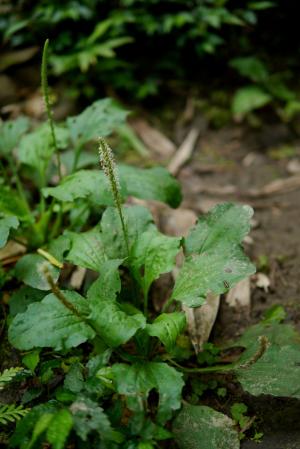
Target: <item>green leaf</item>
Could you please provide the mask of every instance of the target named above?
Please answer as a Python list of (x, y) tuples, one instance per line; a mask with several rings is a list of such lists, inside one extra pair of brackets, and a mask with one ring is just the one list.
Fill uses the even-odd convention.
[(250, 230), (250, 221), (253, 215), (253, 210), (250, 206), (244, 205), (239, 205), (231, 203), (224, 203), (218, 205), (199, 219), (196, 225), (191, 231), (185, 241), (185, 248), (186, 254), (200, 253), (208, 251), (215, 247), (220, 245), (229, 246), (235, 243), (240, 243)]
[(157, 418), (158, 423), (163, 424), (172, 417), (172, 411), (179, 409), (181, 405), (181, 393), (184, 383), (182, 379), (183, 375), (171, 367), (164, 363), (152, 362), (144, 362), (142, 363), (135, 363), (131, 365), (121, 363), (112, 365), (112, 370), (117, 392), (122, 395), (126, 396), (128, 408), (138, 414), (144, 412), (144, 405), (148, 397), (149, 393), (152, 389), (156, 389), (159, 394), (159, 400)]
[(147, 324), (146, 329), (149, 335), (155, 337), (159, 338), (169, 352), (172, 350), (176, 342), (177, 338), (184, 330), (186, 326), (186, 318), (184, 313), (180, 312), (174, 312), (167, 314), (165, 313), (160, 315), (156, 318), (152, 324)]
[[(172, 207), (177, 207), (181, 201), (181, 193), (178, 181), (169, 174), (167, 170), (161, 167), (145, 169), (121, 165), (118, 167), (121, 189), (121, 194), (124, 199), (129, 195), (144, 199), (148, 199), (160, 201), (168, 204)], [(114, 206), (114, 201), (108, 184), (105, 178), (104, 173), (99, 170), (81, 170), (64, 178), (58, 186), (43, 189), (43, 193), (45, 197), (52, 196), (62, 201), (73, 201), (78, 198), (87, 198), (95, 204), (102, 205)]]
[(82, 367), (79, 363), (75, 363), (73, 364), (72, 364), (65, 378), (64, 383), (64, 388), (74, 393), (78, 393), (82, 390), (84, 382), (84, 379), (82, 371)]
[(132, 249), (131, 253), (130, 266), (133, 270), (134, 276), (139, 283), (146, 297), (153, 281), (158, 278), (161, 274), (169, 272), (172, 270), (175, 264), (175, 260), (180, 248), (180, 238), (170, 237), (159, 233), (155, 227), (139, 235)]
[(120, 125), (124, 123), (128, 112), (123, 110), (113, 102), (113, 100), (106, 98), (95, 102), (80, 114), (74, 117), (67, 118), (67, 124), (73, 144), (76, 146), (81, 146), (91, 140), (98, 138), (99, 136), (104, 137), (109, 135)]
[(50, 422), (48, 426), (46, 436), (48, 442), (52, 445), (52, 449), (62, 449), (65, 447), (65, 443), (70, 433), (73, 426), (73, 419), (71, 413), (66, 409), (61, 409), (55, 413)]
[(197, 406), (185, 404), (173, 423), (173, 432), (180, 449), (239, 449), (240, 447), (238, 432), (235, 429), (235, 424), (230, 418), (223, 414), (218, 412), (211, 408), (206, 406)]
[(55, 282), (58, 280), (59, 276), (60, 270), (52, 265), (41, 256), (37, 254), (28, 254), (20, 258), (15, 267), (15, 274), (16, 278), (22, 281), (27, 285), (34, 288), (41, 290), (50, 290), (49, 285), (43, 272), (43, 268), (47, 267), (49, 271)]
[(0, 185), (0, 209), (1, 213), (15, 216), (22, 221), (31, 221), (30, 213), (24, 200), (19, 196), (17, 192), (5, 186)]
[[(46, 180), (46, 173), (48, 165), (55, 150), (53, 143), (50, 127), (46, 124), (44, 124), (31, 133), (23, 137), (20, 142), (19, 147), (18, 155), (21, 162), (37, 170), (38, 176), (38, 183), (40, 187), (44, 187)], [(57, 127), (55, 129), (58, 148), (65, 148), (68, 142), (68, 131), (64, 128)]]
[(75, 292), (65, 291), (64, 294), (67, 299), (78, 312), (79, 316), (62, 304), (52, 293), (48, 295), (39, 303), (34, 303), (28, 306), (27, 310), (23, 313), (16, 316), (13, 320), (9, 328), (9, 339), (12, 345), (21, 350), (28, 350), (39, 347), (51, 347), (57, 350), (67, 349), (75, 347), (88, 340), (94, 338), (95, 334), (94, 330), (84, 321), (89, 313), (88, 303), (85, 299)]
[(45, 292), (28, 286), (23, 286), (15, 291), (10, 298), (9, 303), (9, 309), (10, 315), (14, 317), (19, 313), (23, 313), (26, 309), (29, 304), (36, 302), (41, 301), (45, 295)]
[(13, 121), (0, 122), (0, 152), (4, 155), (11, 155), (12, 151), (18, 144), (22, 135), (28, 130), (29, 126), (29, 122), (28, 118), (24, 117), (20, 117)]
[(241, 117), (254, 110), (262, 107), (269, 103), (273, 99), (267, 92), (260, 88), (254, 85), (250, 85), (237, 90), (234, 96), (232, 104), (232, 111), (234, 116)]
[(299, 375), (300, 377), (300, 335), (293, 327), (289, 325), (265, 321), (267, 322), (250, 327), (234, 345), (237, 346), (243, 346), (247, 348), (239, 360), (238, 364), (240, 365), (247, 362), (259, 352), (258, 336), (266, 336), (270, 344), (260, 358), (254, 363), (249, 366), (243, 367), (238, 367), (235, 371), (238, 380), (246, 391), (253, 395), (269, 394), (275, 396), (300, 398)]
[(12, 229), (17, 229), (19, 225), (19, 221), (17, 217), (12, 215), (13, 216), (6, 216), (2, 218), (0, 216), (0, 248), (1, 248), (6, 245), (11, 228)]
[(267, 69), (265, 65), (259, 58), (252, 56), (248, 57), (236, 58), (231, 60), (229, 65), (234, 68), (242, 75), (250, 79), (255, 82), (266, 82), (268, 78), (269, 74)]
[[(71, 202), (78, 198), (87, 198), (97, 205), (114, 206), (114, 200), (109, 186), (106, 180), (103, 172), (94, 170), (81, 170), (64, 178), (58, 186), (43, 189), (43, 195), (46, 197), (51, 196), (61, 201)], [(121, 195), (125, 198), (126, 196), (123, 184), (121, 182)]]
[(70, 262), (76, 265), (97, 271), (101, 269), (103, 262), (107, 259), (101, 233), (99, 225), (87, 232), (80, 233), (68, 232), (64, 233), (69, 239), (71, 243), (71, 248), (66, 258)]
[(249, 206), (241, 206), (228, 203), (216, 206), (207, 216), (201, 218), (186, 240), (185, 244), (187, 257), (177, 277), (172, 296), (175, 299), (190, 307), (197, 307), (203, 304), (208, 293), (219, 294), (224, 293), (242, 279), (254, 273), (256, 269), (244, 253), (240, 244), (250, 227), (249, 222), (253, 212)]
[[(108, 258), (112, 259), (123, 258), (127, 257), (127, 252), (126, 245), (124, 240), (120, 218), (116, 208), (107, 208), (103, 215), (101, 222), (102, 239), (105, 247)], [(132, 206), (128, 207), (123, 207), (123, 211), (124, 219), (128, 234), (129, 248), (131, 249), (141, 233), (154, 227), (152, 216), (148, 209), (141, 206)]]
[[(126, 258), (127, 251), (119, 215), (115, 207), (105, 209), (101, 222), (96, 227), (89, 231), (82, 233), (66, 232), (65, 234), (70, 240), (71, 244), (71, 248), (67, 256), (67, 260), (76, 265), (91, 269), (95, 271), (100, 271), (103, 263), (108, 259)], [(124, 207), (123, 209), (124, 219), (128, 230), (129, 240), (129, 244), (131, 248), (140, 233), (153, 225), (151, 213), (145, 208), (140, 206)]]
[(128, 194), (137, 198), (161, 201), (169, 205), (174, 208), (178, 207), (182, 199), (180, 185), (176, 179), (163, 167), (157, 167), (145, 169), (124, 165), (120, 165), (118, 169), (120, 177), (126, 184)]
[(99, 278), (90, 288), (87, 295), (91, 312), (89, 318), (97, 332), (108, 346), (116, 347), (127, 342), (138, 330), (144, 328), (146, 323), (145, 317), (137, 310), (132, 316), (122, 310), (120, 304), (116, 301), (116, 296), (119, 292), (121, 288), (121, 284), (118, 269), (123, 260), (112, 260), (104, 263), (101, 270)]
[(90, 432), (94, 431), (98, 433), (103, 439), (109, 439), (113, 436), (113, 432), (109, 421), (102, 408), (95, 402), (88, 398), (81, 396), (79, 396), (75, 402), (70, 406), (70, 410), (73, 416), (74, 425), (74, 429), (76, 433), (83, 441), (87, 441), (87, 438)]

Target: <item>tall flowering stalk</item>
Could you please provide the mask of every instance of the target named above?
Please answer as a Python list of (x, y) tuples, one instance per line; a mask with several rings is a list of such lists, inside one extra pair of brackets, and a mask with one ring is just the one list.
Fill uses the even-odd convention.
[(125, 242), (128, 255), (129, 253), (129, 245), (127, 227), (124, 218), (122, 210), (122, 201), (120, 193), (120, 185), (116, 165), (114, 160), (113, 153), (111, 149), (103, 138), (98, 138), (99, 146), (99, 150), (100, 164), (108, 180), (113, 197), (120, 219)]
[(57, 164), (58, 174), (60, 181), (62, 178), (62, 173), (60, 156), (58, 148), (54, 125), (53, 115), (50, 102), (49, 93), (48, 78), (47, 71), (48, 59), (48, 55), (49, 39), (47, 39), (44, 45), (42, 57), (41, 74), (41, 83), (43, 96), (46, 110), (49, 124), (52, 138), (53, 144), (57, 159)]

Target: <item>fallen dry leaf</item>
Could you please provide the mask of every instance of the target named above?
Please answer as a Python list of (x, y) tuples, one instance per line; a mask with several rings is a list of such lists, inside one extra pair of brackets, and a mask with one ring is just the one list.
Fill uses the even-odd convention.
[(171, 161), (168, 166), (168, 170), (174, 175), (178, 173), (180, 169), (190, 158), (194, 149), (195, 145), (200, 133), (200, 127), (193, 127), (189, 132), (184, 140), (173, 157)]
[(216, 319), (219, 308), (220, 302), (220, 295), (207, 294), (206, 303), (202, 307), (194, 308), (189, 308), (183, 305), (183, 309), (185, 312), (187, 320), (188, 331), (195, 351), (196, 353), (200, 352), (203, 348), (204, 343), (208, 341), (209, 337)]
[(249, 191), (246, 195), (254, 198), (259, 197), (269, 196), (275, 194), (281, 194), (289, 192), (296, 190), (300, 188), (300, 175), (295, 175), (287, 178), (282, 179), (278, 179), (267, 184), (260, 189), (253, 189)]
[(255, 276), (255, 283), (256, 287), (263, 289), (267, 293), (271, 284), (269, 277), (266, 274), (262, 273), (257, 273)]
[(142, 119), (135, 119), (130, 122), (130, 124), (134, 130), (148, 148), (154, 152), (158, 156), (162, 159), (165, 160), (169, 159), (176, 151), (176, 147), (174, 143), (160, 131), (152, 126), (146, 121)]

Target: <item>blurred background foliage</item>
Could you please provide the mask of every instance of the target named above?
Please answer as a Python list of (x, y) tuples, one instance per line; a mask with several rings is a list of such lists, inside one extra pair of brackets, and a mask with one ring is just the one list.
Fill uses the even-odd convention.
[(51, 43), (50, 73), (67, 81), (71, 94), (93, 100), (109, 90), (127, 101), (162, 101), (170, 93), (195, 88), (200, 97), (209, 97), (211, 116), (217, 111), (217, 116), (220, 121), (220, 111), (229, 111), (238, 120), (261, 108), (269, 107), (284, 121), (290, 121), (300, 110), (298, 93), (299, 46), (297, 2), (290, 0), (255, 1), (231, 0), (46, 0), (35, 1), (30, 0), (3, 1), (0, 5), (1, 71), (9, 71), (13, 66), (30, 58), (39, 58), (38, 50), (48, 37)]

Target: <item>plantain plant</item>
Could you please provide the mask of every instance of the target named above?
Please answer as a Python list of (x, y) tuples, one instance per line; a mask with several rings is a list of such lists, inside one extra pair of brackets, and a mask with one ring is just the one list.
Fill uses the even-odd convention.
[[(69, 118), (61, 125), (54, 124), (48, 100), (48, 117), (51, 127), (42, 125), (28, 133), (29, 121), (23, 118), (2, 124), (0, 146), (2, 166), (0, 238), (3, 247), (8, 240), (22, 245), (22, 255), (16, 260), (3, 260), (1, 279), (3, 291), (9, 293), (8, 342), (18, 351), (20, 362), (27, 371), (19, 401), (32, 408), (9, 433), (9, 448), (35, 449), (49, 445), (55, 449), (71, 447), (146, 449), (177, 444), (181, 448), (238, 448), (240, 431), (235, 420), (201, 403), (203, 392), (207, 390), (226, 398), (227, 375), (252, 395), (266, 394), (299, 397), (298, 388), (300, 353), (297, 333), (289, 326), (279, 323), (282, 317), (274, 312), (261, 323), (251, 328), (231, 346), (243, 348), (231, 364), (223, 361), (221, 349), (210, 347), (197, 358), (186, 334), (186, 318), (180, 307), (202, 307), (209, 293), (224, 294), (241, 280), (254, 273), (255, 268), (243, 251), (242, 242), (250, 229), (251, 207), (229, 203), (220, 204), (199, 219), (186, 238), (170, 237), (160, 232), (147, 208), (127, 201), (128, 197), (161, 201), (172, 207), (180, 206), (181, 194), (179, 183), (162, 167), (144, 169), (115, 164), (112, 152), (105, 138), (123, 124), (127, 114), (108, 99), (98, 101), (77, 116)], [(184, 260), (170, 294), (163, 298), (163, 310), (154, 309), (152, 300), (156, 281), (165, 273), (170, 273), (176, 267), (176, 255), (184, 253)], [(83, 284), (75, 289), (70, 280), (70, 271), (86, 270)], [(98, 145), (102, 170), (95, 166), (96, 140)], [(10, 413), (9, 405), (3, 405), (0, 412)], [(15, 413), (21, 411), (15, 403)]]

